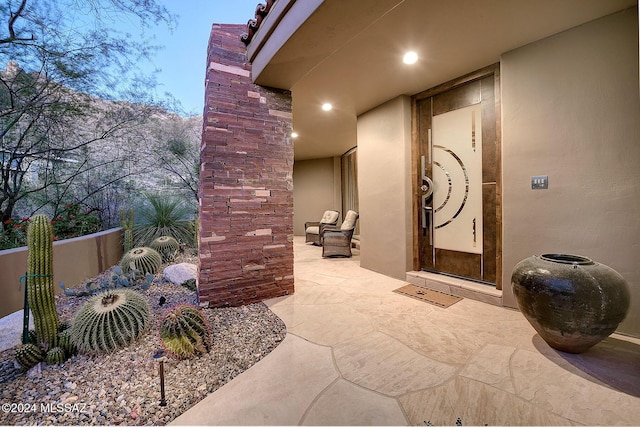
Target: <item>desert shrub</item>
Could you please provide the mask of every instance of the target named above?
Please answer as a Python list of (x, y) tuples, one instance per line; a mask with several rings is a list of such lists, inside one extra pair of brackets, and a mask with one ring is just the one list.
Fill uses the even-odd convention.
[(136, 225), (134, 229), (134, 242), (135, 246), (147, 246), (155, 239), (162, 236), (169, 236), (174, 238), (179, 242), (189, 246), (193, 246), (193, 232), (190, 223), (194, 216), (193, 208), (179, 198), (161, 195), (145, 194), (145, 203), (140, 207), (136, 213)]

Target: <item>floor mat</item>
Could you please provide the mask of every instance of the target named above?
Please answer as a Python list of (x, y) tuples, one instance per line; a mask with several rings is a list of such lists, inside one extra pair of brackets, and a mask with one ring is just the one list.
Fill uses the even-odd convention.
[(448, 307), (463, 299), (463, 298), (445, 293), (409, 284), (398, 289), (394, 290), (394, 292), (418, 299), (425, 302), (444, 308)]

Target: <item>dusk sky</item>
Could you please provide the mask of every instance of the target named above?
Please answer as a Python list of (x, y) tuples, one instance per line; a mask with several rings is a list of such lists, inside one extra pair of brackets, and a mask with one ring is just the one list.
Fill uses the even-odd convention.
[(254, 17), (255, 9), (260, 0), (160, 0), (170, 11), (179, 15), (177, 28), (170, 34), (165, 27), (160, 27), (154, 32), (157, 44), (165, 46), (157, 55), (154, 61), (156, 67), (163, 69), (158, 76), (159, 93), (169, 92), (182, 103), (185, 112), (201, 115), (203, 110), (204, 98), (204, 83), (206, 64), (206, 52), (209, 35), (212, 23), (245, 24)]

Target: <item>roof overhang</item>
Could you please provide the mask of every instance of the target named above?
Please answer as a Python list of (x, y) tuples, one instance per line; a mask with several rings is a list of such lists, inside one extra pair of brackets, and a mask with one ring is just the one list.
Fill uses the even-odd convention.
[[(301, 160), (339, 155), (356, 145), (356, 116), (400, 95), (411, 95), (499, 61), (503, 53), (612, 13), (637, 5), (636, 0), (368, 0), (276, 0), (249, 42), (248, 48), (255, 84), (291, 90), (293, 98), (293, 126), (299, 136), (295, 143), (295, 159)], [(409, 49), (419, 54), (419, 61), (411, 67), (402, 63), (402, 56)], [(331, 102), (334, 109), (324, 113), (319, 106), (324, 102)]]

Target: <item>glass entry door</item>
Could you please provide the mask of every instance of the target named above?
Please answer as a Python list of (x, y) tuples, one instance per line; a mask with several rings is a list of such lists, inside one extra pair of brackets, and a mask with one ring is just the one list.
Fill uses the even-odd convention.
[(491, 72), (479, 78), (459, 85), (449, 85), (443, 90), (434, 89), (414, 96), (414, 116), (417, 123), (417, 138), (418, 170), (416, 187), (416, 227), (419, 269), (457, 276), (500, 286), (501, 266), (501, 251), (499, 185), (499, 145), (495, 86), (497, 77)]
[(433, 211), (434, 248), (471, 253), (482, 254), (482, 169), (481, 110), (480, 105), (476, 104), (433, 117), (432, 140), (432, 181), (434, 186), (432, 207)]

